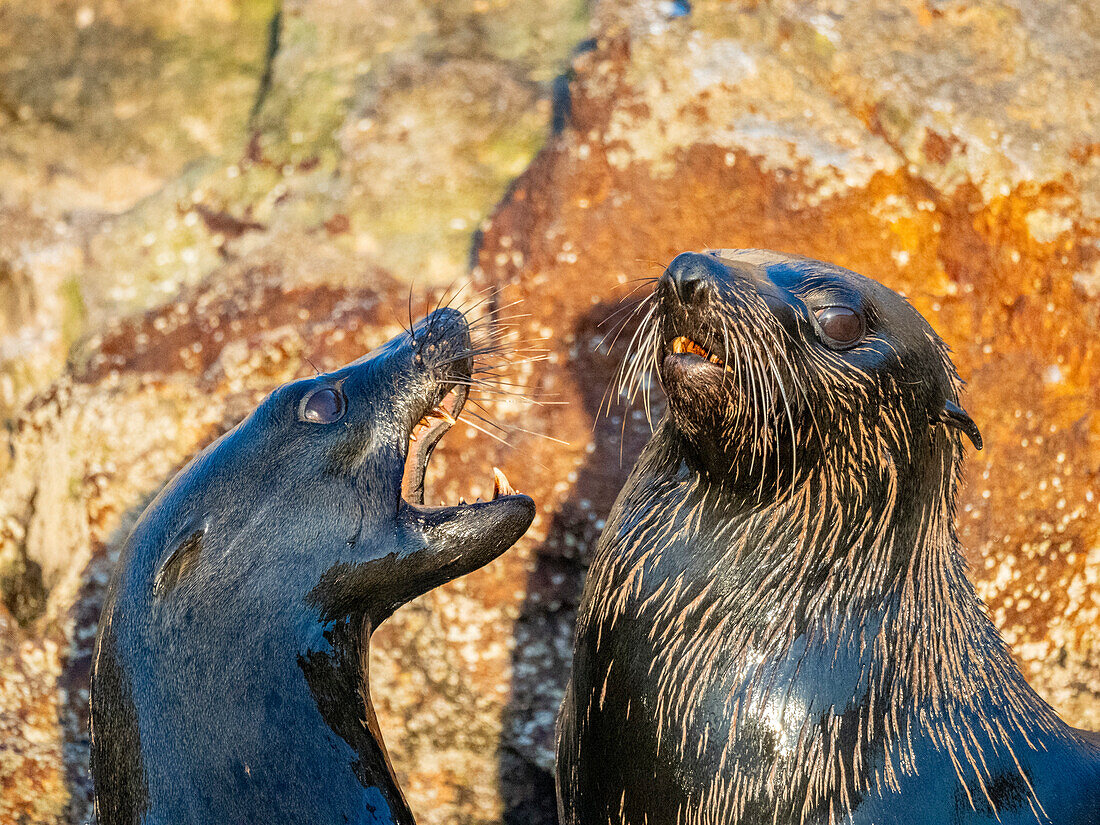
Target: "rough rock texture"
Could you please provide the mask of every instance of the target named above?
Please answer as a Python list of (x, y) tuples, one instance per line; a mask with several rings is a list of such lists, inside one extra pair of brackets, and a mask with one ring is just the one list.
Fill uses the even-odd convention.
[(59, 374), (72, 343), (109, 319), (154, 307), (257, 248), (280, 246), (282, 256), (324, 278), (337, 279), (366, 259), (420, 285), (449, 283), (466, 273), (471, 234), (542, 144), (551, 115), (551, 82), (585, 29), (584, 3), (491, 2), (205, 0), (151, 4), (128, 0), (15, 0), (0, 7), (0, 297), (12, 296), (24, 324), (9, 333), (8, 310), (0, 311), (0, 413), (15, 409)]
[(629, 327), (608, 359), (591, 354), (618, 297), (649, 287), (636, 279), (656, 276), (677, 251), (718, 246), (774, 248), (829, 260), (873, 276), (908, 295), (951, 345), (969, 387), (964, 401), (986, 436), (986, 451), (969, 457), (958, 520), (978, 588), (1032, 683), (1073, 723), (1100, 728), (1100, 376), (1096, 359), (1100, 313), (1097, 293), (1100, 112), (1090, 97), (1100, 59), (1100, 22), (1085, 4), (1058, 5), (1066, 17), (1051, 28), (1025, 3), (699, 3), (690, 16), (669, 18), (669, 4), (606, 3), (599, 6), (599, 45), (575, 61), (571, 124), (518, 181), (485, 234), (478, 259), (485, 280), (508, 283), (505, 298), (527, 297), (555, 344), (553, 357), (540, 371), (569, 405), (548, 410), (549, 430), (572, 443), (555, 450), (579, 462), (567, 485), (539, 503), (554, 516), (539, 548), (516, 637), (512, 703), (504, 759), (550, 770), (553, 713), (569, 664), (566, 645), (585, 559), (624, 470), (648, 429), (642, 410), (617, 408), (590, 429)]
[[(86, 718), (88, 659), (104, 588), (127, 531), (156, 490), (199, 449), (246, 414), (274, 385), (351, 360), (400, 330), (412, 282), (418, 309), (426, 284), (446, 284), (467, 272), (471, 235), (541, 146), (551, 122), (553, 82), (586, 29), (583, 3), (489, 2), (195, 2), (147, 5), (115, 0), (63, 3), (17, 0), (0, 8), (0, 414), (7, 423), (0, 458), (0, 791), (0, 822), (81, 822), (89, 816)], [(427, 822), (500, 820), (496, 744), (506, 698), (510, 629), (526, 571), (512, 565), (411, 606), (379, 633), (375, 677), (383, 725), (410, 730), (390, 743), (415, 806)], [(455, 499), (491, 478), (492, 455), (458, 431), (448, 449), (480, 469), (475, 485), (459, 472), (442, 496)], [(432, 474), (446, 470), (449, 457), (440, 454)]]
[[(549, 97), (561, 60), (585, 34), (580, 2), (287, 2), (281, 7), (223, 2), (51, 4), (21, 0), (0, 10), (0, 414), (10, 419), (0, 470), (0, 822), (82, 822), (88, 813), (86, 714), (88, 656), (105, 583), (129, 526), (166, 478), (283, 380), (342, 364), (400, 329), (410, 282), (444, 284), (463, 272), (473, 232), (475, 288), (504, 285), (498, 306), (520, 299), (517, 338), (550, 340), (547, 361), (512, 367), (509, 377), (528, 398), (483, 397), (493, 419), (512, 429), (510, 449), (461, 426), (446, 437), (429, 473), (429, 499), (485, 493), (494, 462), (541, 508), (522, 544), (489, 567), (406, 606), (376, 633), (371, 676), (381, 724), (412, 807), (422, 823), (553, 822), (551, 741), (585, 560), (633, 456), (648, 435), (644, 410), (614, 404), (592, 429), (625, 338), (597, 353), (621, 299), (684, 248), (764, 246), (836, 261), (905, 291), (952, 346), (987, 447), (968, 460), (959, 525), (980, 590), (1034, 685), (1073, 723), (1100, 728), (1100, 340), (1100, 22), (1088, 2), (770, 2), (600, 2), (593, 7), (595, 40), (572, 61), (568, 96)], [(23, 32), (62, 32), (77, 61), (42, 56), (40, 41)], [(552, 119), (557, 129), (525, 172)], [(109, 23), (111, 37), (80, 34)]]

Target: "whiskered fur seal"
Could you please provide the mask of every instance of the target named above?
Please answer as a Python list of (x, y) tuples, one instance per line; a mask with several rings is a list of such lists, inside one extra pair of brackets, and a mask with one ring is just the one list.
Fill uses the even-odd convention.
[(557, 783), (563, 825), (909, 825), (916, 823), (964, 825), (1100, 824), (1100, 750), (1093, 735), (1067, 726), (1027, 684), (968, 580), (954, 524), (963, 435), (981, 447), (980, 431), (959, 404), (960, 383), (943, 342), (914, 308), (894, 291), (841, 267), (771, 252), (731, 250), (678, 255), (659, 280), (622, 375), (630, 393), (642, 385), (645, 370), (656, 369), (669, 405), (616, 502), (592, 560), (581, 603), (573, 669), (559, 721)]
[[(258, 409), (184, 468), (149, 505), (127, 541), (103, 611), (93, 663), (91, 706), (92, 761), (96, 814), (100, 825), (128, 823), (348, 823), (410, 825), (414, 820), (394, 777), (372, 707), (367, 672), (370, 633), (400, 605), (497, 557), (524, 533), (535, 515), (531, 498), (513, 493), (501, 475), (492, 501), (436, 508), (423, 506), (423, 480), (431, 450), (460, 414), (485, 349), (472, 343), (471, 329), (461, 312), (445, 307), (365, 357), (335, 372), (289, 384), (273, 392)], [(403, 471), (411, 451), (406, 498), (402, 498)]]

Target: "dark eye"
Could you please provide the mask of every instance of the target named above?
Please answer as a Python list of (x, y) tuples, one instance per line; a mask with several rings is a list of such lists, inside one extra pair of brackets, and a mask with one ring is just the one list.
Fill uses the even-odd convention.
[(346, 405), (344, 397), (337, 389), (326, 387), (317, 390), (303, 400), (300, 409), (300, 418), (311, 423), (324, 424), (331, 423), (340, 419), (346, 411)]
[(817, 311), (816, 316), (822, 332), (830, 345), (835, 347), (846, 348), (854, 345), (862, 338), (865, 332), (865, 325), (862, 316), (857, 312), (847, 307), (839, 306), (829, 306)]

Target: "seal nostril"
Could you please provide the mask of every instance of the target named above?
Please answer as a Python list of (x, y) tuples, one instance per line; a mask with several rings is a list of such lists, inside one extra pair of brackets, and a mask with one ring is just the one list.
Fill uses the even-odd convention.
[(679, 299), (683, 304), (699, 303), (705, 301), (709, 295), (712, 282), (712, 277), (704, 256), (694, 253), (682, 253), (670, 264), (663, 277), (668, 282)]
[(683, 302), (688, 303), (693, 303), (701, 301), (705, 299), (709, 290), (709, 285), (707, 281), (697, 273), (692, 273), (679, 281), (678, 287), (678, 291)]

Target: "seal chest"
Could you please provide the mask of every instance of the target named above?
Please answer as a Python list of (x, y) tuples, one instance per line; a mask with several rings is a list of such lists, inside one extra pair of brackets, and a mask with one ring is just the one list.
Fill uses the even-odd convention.
[(186, 466), (147, 507), (127, 541), (101, 617), (93, 665), (91, 701), (92, 770), (98, 823), (360, 823), (408, 825), (414, 821), (393, 774), (372, 707), (366, 670), (370, 633), (398, 607), (429, 589), (485, 565), (517, 541), (534, 519), (533, 501), (513, 491), (499, 470), (492, 501), (424, 508), (424, 476), (433, 447), (461, 414), (468, 391), (480, 383), (478, 359), (498, 346), (474, 341), (462, 312), (444, 307), (366, 357), (335, 372), (279, 387), (256, 411)]
[(628, 396), (647, 386), (645, 372), (655, 368), (669, 405), (615, 504), (592, 560), (578, 618), (574, 664), (559, 722), (557, 781), (561, 822), (576, 825), (673, 825), (857, 823), (863, 824), (1100, 823), (1100, 752), (1090, 734), (1066, 726), (1026, 683), (966, 577), (953, 521), (963, 436), (980, 448), (982, 436), (958, 401), (960, 383), (942, 340), (902, 297), (868, 278), (829, 264), (758, 249), (680, 254), (659, 280), (620, 376)]

